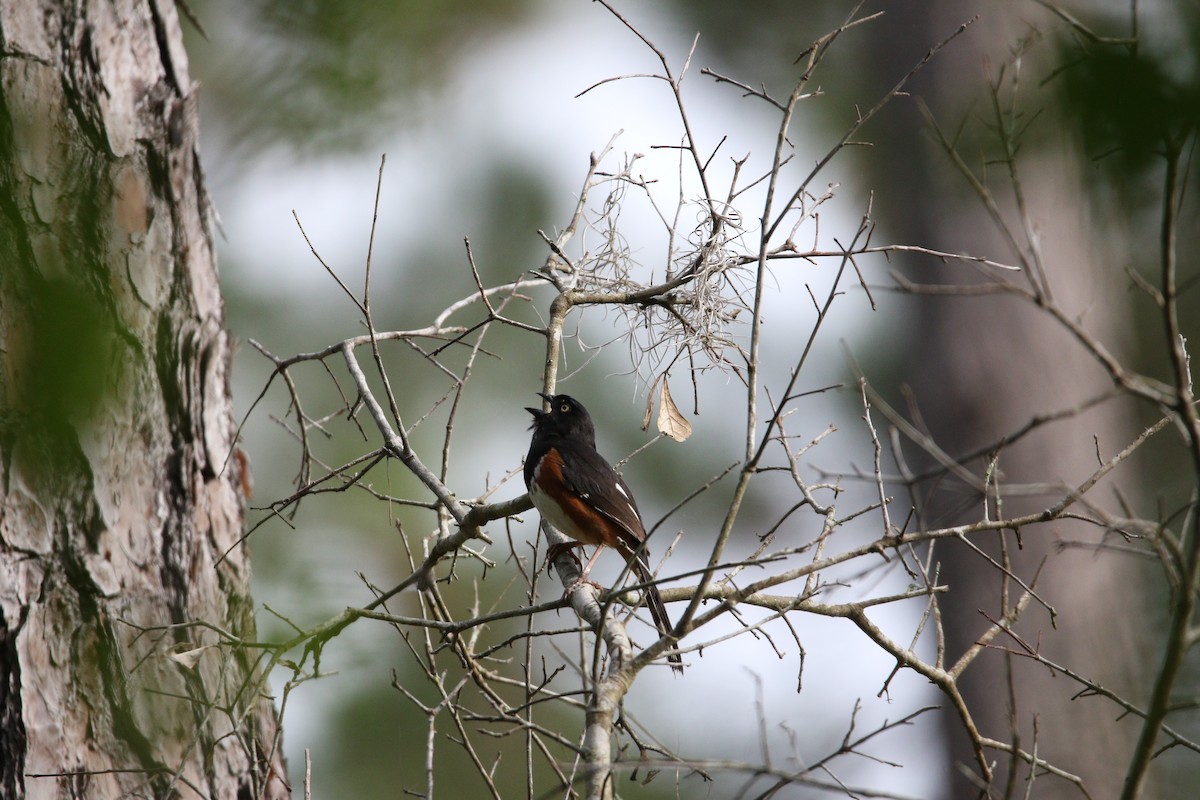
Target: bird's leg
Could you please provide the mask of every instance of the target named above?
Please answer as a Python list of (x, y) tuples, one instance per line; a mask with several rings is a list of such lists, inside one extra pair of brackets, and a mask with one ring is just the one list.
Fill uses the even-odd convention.
[(578, 578), (571, 582), (564, 590), (564, 598), (570, 595), (581, 585), (585, 583), (592, 585), (599, 590), (603, 591), (604, 587), (594, 581), (589, 580), (587, 576), (592, 568), (598, 557), (605, 547), (603, 544), (597, 546), (593, 554), (587, 563), (583, 568)]
[[(571, 551), (577, 548), (581, 549), (586, 545), (578, 541), (568, 541), (554, 544), (548, 548), (546, 560), (546, 569), (548, 573), (553, 563), (560, 555), (567, 554), (579, 565), (583, 562)], [(588, 583), (600, 590), (604, 590), (603, 586), (594, 581), (588, 580), (588, 575), (605, 545), (598, 545), (595, 551), (585, 566), (582, 567), (580, 575), (565, 588), (563, 598), (568, 596), (583, 583)]]
[(585, 581), (598, 557), (605, 547), (605, 545), (601, 544), (596, 546), (596, 548), (593, 554), (585, 566), (583, 568), (579, 580), (581, 581)]

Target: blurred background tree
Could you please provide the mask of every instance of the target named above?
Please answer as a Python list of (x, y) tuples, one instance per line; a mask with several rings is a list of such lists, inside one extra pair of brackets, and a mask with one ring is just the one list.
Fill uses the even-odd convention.
[[(378, 152), (389, 151), (375, 302), (385, 327), (433, 305), (430, 289), (462, 264), (461, 237), (470, 235), (485, 283), (506, 279), (542, 260), (537, 232), (565, 216), (586, 155), (623, 127), (631, 149), (661, 138), (661, 96), (570, 97), (604, 77), (646, 67), (618, 27), (588, 4), (514, 2), (446, 4), (342, 2), (193, 4), (209, 38), (189, 43), (195, 72), (205, 82), (203, 146), (227, 232), (222, 271), (232, 329), (277, 351), (296, 352), (354, 333), (290, 219), (294, 208), (326, 256), (351, 272), (363, 261)], [(873, 144), (842, 165), (843, 192), (874, 197), (874, 212), (890, 240), (1010, 259), (1054, 262), (1052, 288), (1117, 353), (1151, 360), (1157, 312), (1132, 275), (1154, 275), (1164, 140), (1193, 141), (1199, 28), (1194, 6), (1154, 3), (1113, 2), (1089, 10), (1083, 27), (1040, 3), (939, 2), (873, 3), (886, 15), (834, 49), (823, 77), (823, 100), (805, 106), (807, 136), (826, 143), (946, 34), (978, 13), (980, 20), (910, 88), (914, 101), (894, 104), (865, 132)], [(899, 387), (888, 397), (926, 424), (929, 434), (951, 453), (969, 452), (1038, 413), (1105, 390), (1106, 378), (1039, 317), (995, 298), (932, 299), (903, 298), (873, 320), (853, 318), (840, 331), (877, 385)], [(1040, 536), (1014, 556), (1034, 566), (1054, 547), (1073, 550), (1041, 576), (1038, 587), (1061, 614), (1098, 623), (1053, 633), (1044, 614), (1021, 632), (1064, 660), (1097, 665), (1096, 679), (1121, 691), (1143, 692), (1163, 599), (1146, 593), (1138, 565), (1079, 582), (1094, 534), (1064, 525), (1056, 543)], [(379, 586), (405, 573), (404, 550), (369, 503), (307, 504), (290, 531), (275, 523), (254, 534), (257, 594), (282, 614), (321, 618), (356, 594), (355, 572), (370, 563)], [(385, 793), (400, 780), (395, 752), (403, 724), (421, 726), (394, 697), (365, 700), (361, 692), (390, 693), (382, 676), (401, 662), (378, 665), (382, 647), (364, 629), (338, 668), (368, 672), (352, 700), (336, 689), (310, 689), (287, 719), (293, 764), (302, 745), (316, 752), (316, 779), (364, 797)], [(687, 3), (628, 9), (680, 59), (699, 30), (697, 64), (782, 86), (806, 44), (844, 17), (845, 3)], [(997, 654), (966, 685), (990, 730), (1005, 730), (1010, 713), (1009, 680), (1045, 691), (1028, 707), (1015, 709), (1031, 742), (1033, 714), (1040, 711), (1043, 752), (1106, 786), (1120, 785), (1133, 726), (1113, 727), (1111, 709), (1070, 700), (1072, 691), (1040, 668)], [(1043, 436), (1004, 449), (1005, 480), (1026, 485), (1087, 469), (1056, 437), (1095, 439), (1104, 455), (1149, 419), (1145, 408), (1108, 403)], [(488, 397), (473, 400), (465, 423), (484, 444), (462, 473), (511, 469), (525, 448), (521, 407), (537, 384), (539, 353), (526, 364), (487, 373)], [(989, 217), (938, 142), (920, 104), (997, 197), (1012, 198), (997, 132), (1004, 123), (1025, 167), (1023, 188), (1040, 228), (1014, 246)], [(986, 624), (977, 611), (996, 599), (997, 585), (988, 563), (966, 548), (942, 547), (943, 577), (957, 592), (947, 623), (957, 649), (968, 645)], [(952, 718), (943, 733), (926, 726), (912, 747), (932, 759), (926, 778), (907, 775), (914, 796), (961, 796), (952, 762), (970, 762)], [(260, 499), (275, 499), (291, 490), (287, 432), (262, 425), (245, 430)], [(636, 380), (617, 387), (598, 378), (629, 366), (608, 355), (569, 389), (580, 396), (604, 398), (636, 419)], [(912, 500), (929, 525), (960, 519), (972, 495), (940, 479)], [(1170, 516), (1190, 491), (1159, 472), (1178, 452), (1146, 460), (1147, 496), (1129, 502), (1161, 505)], [(661, 448), (648, 453), (644, 481), (657, 480), (661, 497), (674, 497), (702, 473), (663, 468)], [(695, 74), (691, 88), (718, 120), (697, 122), (711, 129), (762, 124), (751, 111), (720, 106)], [(959, 272), (916, 258), (896, 260), (895, 269), (924, 283), (953, 283)], [(244, 407), (261, 385), (266, 364), (243, 352), (237, 393)], [(723, 466), (731, 439), (716, 431), (692, 461)], [(784, 705), (780, 717), (818, 726), (814, 705)], [(427, 407), (439, 393), (434, 386), (410, 385), (411, 407)], [(833, 346), (822, 353), (830, 376), (845, 375), (844, 359)], [(1184, 226), (1180, 252), (1195, 253), (1195, 225)], [(1160, 796), (1186, 796), (1183, 781), (1162, 785)], [(614, 453), (636, 447), (632, 436), (609, 446)], [(1040, 797), (1074, 790), (1042, 783)], [(382, 719), (368, 726), (358, 714), (368, 707)], [(1002, 198), (1000, 211), (1012, 223), (1016, 209)], [(1166, 377), (1164, 364), (1142, 368)], [(913, 470), (928, 468), (914, 451)]]

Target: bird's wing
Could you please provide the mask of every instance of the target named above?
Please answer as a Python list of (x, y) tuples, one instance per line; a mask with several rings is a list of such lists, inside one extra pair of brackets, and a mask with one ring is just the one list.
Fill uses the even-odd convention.
[(616, 524), (623, 531), (623, 543), (629, 550), (623, 554), (627, 557), (640, 548), (646, 537), (645, 529), (632, 492), (624, 481), (598, 453), (590, 448), (576, 446), (568, 441), (556, 445), (563, 455), (563, 476), (565, 487), (588, 502), (591, 507)]

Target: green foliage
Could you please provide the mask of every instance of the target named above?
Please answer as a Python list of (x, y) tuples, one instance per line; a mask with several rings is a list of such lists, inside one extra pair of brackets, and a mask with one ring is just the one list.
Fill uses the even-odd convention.
[(1089, 155), (1102, 160), (1111, 178), (1119, 182), (1132, 180), (1161, 165), (1165, 146), (1176, 146), (1195, 131), (1200, 120), (1200, 65), (1195, 58), (1200, 49), (1200, 12), (1193, 8), (1179, 11), (1179, 23), (1192, 49), (1156, 51), (1144, 46), (1072, 38), (1063, 42), (1061, 58), (1066, 65), (1059, 90), (1065, 116), (1079, 131)]
[(437, 88), (470, 45), (518, 21), (526, 3), (521, 0), (456, 3), (430, 3), (417, 0), (383, 3), (366, 0), (253, 0), (231, 9), (228, 4), (200, 3), (195, 10), (209, 41), (192, 38), (188, 47), (209, 89), (220, 97), (211, 109), (226, 115), (238, 144), (255, 148), (280, 143), (329, 155), (330, 149), (353, 151), (386, 137), (417, 115), (421, 95)]
[(46, 419), (74, 419), (87, 416), (96, 410), (110, 380), (112, 360), (116, 351), (115, 333), (110, 316), (101, 306), (94, 290), (64, 280), (34, 281), (26, 298), (26, 317), (31, 347), (27, 367), (19, 375), (20, 386), (18, 393), (28, 414)]
[(3, 395), (3, 443), (22, 455), (31, 473), (49, 481), (74, 473), (70, 467), (78, 457), (77, 428), (98, 413), (119, 372), (120, 345), (109, 312), (102, 307), (93, 290), (64, 279), (47, 280), (32, 274), (17, 293), (10, 294), (6, 317), (7, 374)]

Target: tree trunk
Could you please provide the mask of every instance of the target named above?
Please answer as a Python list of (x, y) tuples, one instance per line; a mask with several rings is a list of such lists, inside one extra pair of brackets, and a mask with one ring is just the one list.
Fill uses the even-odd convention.
[(0, 797), (279, 797), (287, 795), (273, 704), (266, 698), (256, 650), (234, 646), (254, 639), (248, 556), (240, 546), (247, 467), (233, 445), (236, 433), (229, 393), (230, 338), (224, 329), (212, 238), (213, 217), (197, 154), (197, 107), (174, 5), (161, 0), (73, 3), (60, 0), (21, 0), (0, 6), (0, 421)]
[[(1110, 387), (1112, 382), (1045, 313), (1025, 303), (989, 295), (981, 298), (917, 297), (913, 302), (910, 359), (902, 368), (928, 431), (943, 450), (955, 455), (992, 443), (1038, 414), (1069, 407)], [(1032, 583), (1059, 615), (1057, 628), (1040, 604), (1033, 602), (1016, 630), (1044, 655), (1122, 693), (1138, 697), (1136, 678), (1142, 658), (1138, 643), (1138, 573), (1133, 562), (1101, 557), (1086, 547), (1058, 552), (1060, 542), (1099, 542), (1099, 531), (1068, 520), (1024, 532), (1020, 545), (1007, 533), (1013, 573)], [(1081, 687), (1028, 660), (989, 651), (964, 672), (960, 685), (983, 736), (1019, 744), (1080, 777), (1095, 797), (1114, 795), (1120, 785), (1138, 725), (1115, 722), (1121, 711), (1104, 699), (1077, 696)], [(1106, 274), (1089, 235), (1079, 175), (1070, 166), (1075, 153), (1022, 147), (1023, 187), (1043, 243), (1055, 296), (1107, 344), (1118, 340), (1124, 306), (1118, 268)], [(873, 28), (875, 69), (891, 77), (917, 61), (929, 43), (978, 12), (984, 16), (964, 40), (938, 54), (937, 68), (920, 75), (911, 90), (938, 111), (949, 109), (941, 122), (953, 133), (971, 98), (961, 96), (964, 86), (982, 98), (983, 54), (1005, 53), (1027, 24), (992, 4), (954, 1), (906, 5), (889, 11), (889, 24)], [(944, 180), (950, 170), (943, 154), (910, 145), (899, 158), (895, 149), (881, 162), (883, 187), (875, 211), (905, 241), (1012, 262), (1015, 258), (971, 197), (961, 198)], [(1097, 450), (1107, 459), (1134, 436), (1112, 404), (1046, 428), (1000, 451), (1000, 484), (1079, 482), (1096, 468)], [(937, 546), (942, 580), (951, 589), (942, 601), (949, 664), (958, 658), (1000, 613), (1004, 576), (975, 551), (952, 541)], [(984, 501), (946, 479), (924, 485), (919, 504), (929, 525), (945, 526), (979, 520)], [(916, 107), (896, 105), (888, 119), (893, 142), (920, 142), (925, 125)], [(923, 259), (905, 272), (916, 283), (949, 285), (962, 283), (967, 270)], [(974, 753), (957, 717), (944, 714), (953, 761), (970, 766)], [(1033, 792), (1039, 798), (1079, 798), (1078, 788), (1065, 781), (1042, 776)], [(996, 795), (1013, 776), (1021, 796), (1028, 767), (997, 757)], [(1009, 518), (1044, 507), (1043, 499), (1007, 498), (1002, 511)], [(948, 778), (947, 798), (974, 796), (956, 769)], [(976, 539), (976, 543), (999, 562), (1001, 555), (997, 540)], [(933, 465), (910, 448), (907, 453), (915, 470)], [(914, 40), (894, 34), (898, 29), (927, 32)], [(1011, 639), (1001, 638), (995, 646), (1021, 649)], [(940, 202), (913, 202), (913, 198), (940, 198)], [(1021, 587), (1009, 584), (1014, 602)], [(982, 475), (982, 460), (969, 466)]]

